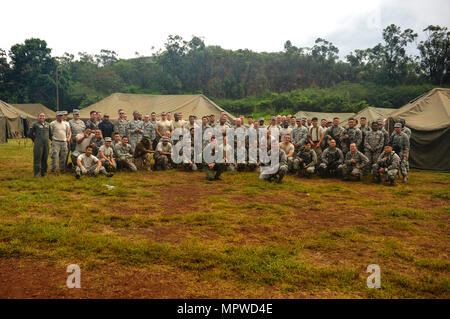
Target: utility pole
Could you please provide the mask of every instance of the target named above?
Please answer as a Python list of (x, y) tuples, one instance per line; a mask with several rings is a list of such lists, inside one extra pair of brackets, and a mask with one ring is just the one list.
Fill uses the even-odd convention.
[(56, 68), (56, 110), (59, 111), (59, 82), (58, 75), (59, 71), (58, 70), (58, 65)]

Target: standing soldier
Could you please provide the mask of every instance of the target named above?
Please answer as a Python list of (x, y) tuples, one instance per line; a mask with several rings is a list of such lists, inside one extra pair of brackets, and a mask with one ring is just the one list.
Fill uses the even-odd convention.
[(391, 136), (390, 140), (390, 144), (395, 152), (400, 158), (400, 168), (403, 179), (403, 182), (407, 182), (408, 176), (408, 161), (410, 144), (409, 143), (409, 139), (406, 133), (402, 132), (402, 124), (397, 122), (394, 126), (394, 131)]
[(325, 133), (325, 137), (327, 140), (326, 146), (328, 146), (332, 138), (333, 139), (334, 139), (338, 148), (341, 148), (340, 138), (344, 130), (343, 128), (339, 126), (339, 119), (338, 117), (334, 117), (332, 122), (332, 126), (328, 127)]
[(296, 150), (297, 151), (302, 148), (303, 148), (303, 146), (307, 140), (308, 134), (308, 129), (302, 125), (301, 124), (301, 118), (298, 118), (297, 120), (296, 118), (297, 124), (296, 128), (293, 129), (291, 139), (292, 143), (293, 143)]
[(406, 133), (406, 134), (410, 140), (411, 134), (411, 130), (407, 127), (405, 126), (406, 122), (404, 119), (399, 119), (399, 121), (402, 125), (402, 132)]
[(384, 137), (384, 143), (383, 147), (384, 147), (389, 144), (390, 140), (389, 134), (386, 129), (385, 131), (384, 124), (383, 120), (378, 120), (378, 130), (382, 132)]
[(398, 155), (393, 151), (392, 146), (388, 144), (384, 147), (384, 151), (378, 159), (376, 164), (374, 164), (373, 169), (374, 181), (377, 183), (381, 183), (381, 174), (385, 175), (387, 180), (388, 178), (391, 186), (395, 186), (395, 180), (400, 164), (400, 159)]
[(349, 180), (351, 176), (355, 177), (360, 181), (362, 176), (362, 171), (367, 164), (369, 163), (369, 159), (362, 153), (358, 150), (355, 143), (350, 143), (350, 151), (346, 155), (344, 164), (342, 170), (344, 176), (342, 180)]
[(309, 141), (312, 145), (314, 150), (319, 158), (321, 157), (322, 153), (322, 151), (321, 144), (325, 136), (324, 133), (325, 133), (323, 128), (322, 127), (318, 125), (318, 118), (313, 116), (312, 121), (312, 125), (308, 131)]
[(134, 110), (133, 115), (133, 119), (128, 122), (126, 130), (127, 134), (126, 136), (129, 138), (129, 143), (131, 146), (132, 151), (134, 154), (135, 148), (137, 143), (141, 140), (143, 132), (143, 123), (139, 118), (139, 112)]
[(143, 136), (147, 135), (148, 136), (153, 150), (153, 141), (155, 140), (156, 136), (155, 127), (153, 123), (151, 122), (150, 117), (147, 113), (145, 116), (144, 114), (143, 127)]
[(366, 174), (370, 173), (371, 168), (377, 161), (379, 156), (383, 149), (384, 145), (384, 134), (378, 130), (378, 123), (373, 121), (372, 126), (372, 130), (367, 132), (365, 137), (364, 144), (365, 155), (369, 160), (369, 164), (365, 166), (364, 171), (365, 175)]
[(127, 136), (126, 133), (126, 128), (128, 124), (128, 120), (126, 119), (126, 115), (123, 109), (119, 109), (118, 114), (119, 114), (119, 118), (113, 122), (113, 131), (119, 133), (121, 137)]
[(45, 120), (45, 114), (41, 112), (38, 116), (38, 121), (34, 122), (29, 132), (30, 137), (34, 143), (33, 154), (33, 161), (34, 177), (38, 176), (40, 174), (43, 178), (47, 173), (48, 162), (49, 146), (49, 140), (51, 137), (50, 126)]
[(363, 116), (363, 117), (360, 118), (360, 126), (359, 128), (362, 134), (362, 140), (360, 145), (358, 149), (362, 152), (364, 152), (365, 146), (365, 138), (370, 131), (370, 127), (367, 124), (367, 118)]
[(86, 127), (89, 128), (93, 131), (98, 129), (97, 118), (97, 112), (95, 111), (91, 111), (90, 114), (90, 120), (89, 118), (86, 122)]
[(356, 127), (355, 126), (355, 122), (354, 118), (349, 118), (348, 121), (348, 128), (344, 130), (344, 131), (341, 136), (341, 141), (342, 151), (344, 155), (349, 151), (351, 143), (355, 143), (358, 149), (362, 141), (362, 134), (360, 130)]
[(52, 173), (56, 172), (57, 161), (59, 164), (59, 168), (60, 172), (64, 173), (66, 168), (65, 163), (68, 152), (68, 142), (70, 142), (70, 127), (66, 123), (62, 121), (63, 115), (63, 111), (58, 111), (56, 114), (57, 119), (51, 122), (50, 125), (52, 140), (51, 164), (50, 167)]
[[(72, 135), (71, 138), (71, 146), (70, 150), (73, 152), (75, 150), (76, 142), (76, 136), (81, 133), (84, 133), (86, 126), (84, 122), (80, 119), (80, 111), (77, 109), (73, 109), (73, 119), (70, 120), (69, 123)], [(73, 163), (73, 166), (76, 166), (76, 163)]]

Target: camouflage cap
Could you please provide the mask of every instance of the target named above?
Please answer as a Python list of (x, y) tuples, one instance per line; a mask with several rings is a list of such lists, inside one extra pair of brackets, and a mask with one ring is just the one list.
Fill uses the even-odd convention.
[(112, 141), (111, 137), (105, 137), (104, 140), (106, 142), (111, 142)]
[(259, 118), (259, 121), (265, 121), (265, 119), (266, 118), (263, 117)]
[(302, 117), (301, 120), (303, 121), (307, 121), (307, 118), (306, 117)]
[(143, 138), (148, 139), (150, 139), (150, 136), (148, 134), (144, 134), (143, 137)]
[(63, 110), (62, 113), (64, 115), (68, 115), (68, 112), (65, 110)]
[(64, 115), (63, 111), (57, 111), (56, 114), (56, 116), (60, 116)]
[(169, 142), (171, 140), (167, 137), (164, 137), (160, 140), (164, 142), (165, 141)]
[(395, 123), (394, 128), (398, 128), (396, 127), (401, 128), (402, 128), (402, 124), (400, 123)]
[(80, 113), (79, 109), (73, 109), (73, 113), (72, 111), (73, 115), (79, 115)]
[(377, 122), (380, 126), (380, 124), (384, 124), (383, 120), (378, 120)]

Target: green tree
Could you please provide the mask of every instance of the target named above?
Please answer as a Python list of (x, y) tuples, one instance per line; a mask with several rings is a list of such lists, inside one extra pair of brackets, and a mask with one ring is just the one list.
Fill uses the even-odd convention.
[(425, 41), (421, 41), (418, 47), (421, 57), (420, 64), (421, 68), (433, 84), (440, 85), (450, 80), (449, 71), (450, 73), (450, 31), (445, 27), (444, 27), (430, 25), (422, 31), (427, 31), (427, 38)]

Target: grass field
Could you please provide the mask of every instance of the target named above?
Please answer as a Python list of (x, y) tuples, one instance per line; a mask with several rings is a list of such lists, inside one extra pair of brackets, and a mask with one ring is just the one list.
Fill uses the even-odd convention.
[[(76, 180), (72, 174), (34, 178), (32, 174), (32, 150), (30, 141), (27, 147), (19, 146), (16, 140), (0, 146), (0, 298), (92, 298), (332, 298), (450, 298), (449, 224), (450, 218), (450, 174), (412, 171), (408, 184), (399, 183), (396, 187), (319, 178), (305, 179), (288, 176), (282, 185), (260, 181), (256, 173), (225, 173), (221, 182), (207, 182), (203, 172), (191, 173), (176, 170), (160, 172), (117, 173), (113, 178), (99, 177)], [(67, 289), (66, 284), (66, 266), (77, 263), (81, 268), (81, 289)], [(368, 264), (378, 264), (381, 269), (381, 289), (369, 289), (366, 285)], [(106, 188), (105, 184), (114, 185), (113, 189)]]

